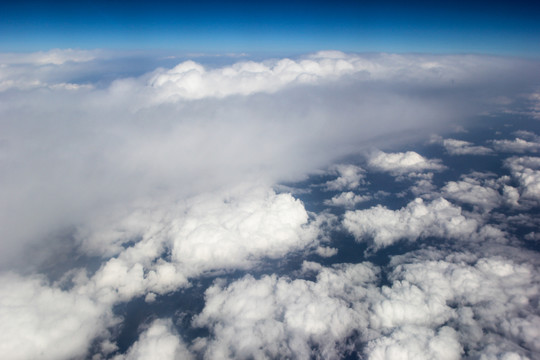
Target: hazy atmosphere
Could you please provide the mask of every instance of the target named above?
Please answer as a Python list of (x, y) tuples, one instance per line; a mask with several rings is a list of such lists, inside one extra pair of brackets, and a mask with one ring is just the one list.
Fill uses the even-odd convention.
[(474, 2), (449, 5), (351, 2), (203, 3), (124, 1), (75, 3), (24, 1), (0, 6), (0, 355), (6, 359), (476, 359), (489, 360), (540, 359), (540, 9), (521, 2)]

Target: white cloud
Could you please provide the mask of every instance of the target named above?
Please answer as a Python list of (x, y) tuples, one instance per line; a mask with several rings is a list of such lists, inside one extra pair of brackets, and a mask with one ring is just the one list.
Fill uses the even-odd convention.
[[(288, 194), (277, 194), (270, 190), (262, 188), (248, 189), (240, 187), (236, 192), (216, 193), (198, 196), (186, 202), (183, 207), (169, 211), (146, 209), (146, 217), (138, 221), (129, 214), (128, 219), (114, 219), (108, 230), (104, 224), (94, 226), (105, 234), (95, 233), (88, 236), (86, 248), (93, 246), (104, 249), (105, 253), (116, 251), (123, 241), (136, 238), (137, 242), (123, 250), (115, 257), (107, 261), (81, 290), (107, 303), (123, 301), (152, 292), (163, 294), (187, 286), (189, 278), (197, 277), (206, 272), (228, 269), (246, 269), (255, 266), (264, 258), (280, 258), (292, 251), (302, 250), (317, 246), (320, 233), (318, 219), (310, 219), (302, 203)], [(110, 251), (102, 238), (113, 240)]]
[(345, 340), (354, 330), (365, 328), (368, 320), (360, 315), (360, 309), (364, 306), (359, 301), (351, 308), (351, 301), (365, 298), (370, 289), (363, 287), (376, 278), (376, 272), (368, 263), (330, 268), (322, 268), (317, 277), (317, 282), (265, 276), (257, 280), (249, 275), (225, 287), (216, 284), (207, 290), (205, 307), (195, 320), (195, 325), (209, 327), (214, 335), (204, 344), (207, 358), (280, 358), (287, 357), (307, 359), (313, 355), (313, 344), (317, 347), (316, 353), (323, 358), (338, 359), (347, 347)]
[(333, 206), (339, 206), (347, 208), (355, 208), (356, 204), (368, 201), (372, 198), (368, 195), (358, 195), (350, 191), (348, 192), (344, 192), (331, 198), (330, 200), (325, 200), (325, 204)]
[(480, 258), (476, 263), (468, 265), (461, 262), (433, 261), (409, 263), (397, 267), (392, 277), (395, 283), (406, 281), (417, 285), (424, 293), (434, 297), (446, 304), (454, 304), (458, 311), (454, 314), (460, 333), (460, 340), (469, 350), (470, 356), (480, 355), (496, 342), (497, 349), (514, 348), (511, 344), (523, 344), (526, 351), (520, 351), (523, 355), (529, 352), (536, 353), (540, 348), (537, 325), (540, 320), (534, 309), (526, 304), (537, 299), (540, 293), (539, 274), (533, 265), (526, 263), (520, 263), (498, 257)]
[(377, 151), (369, 155), (368, 160), (368, 166), (375, 171), (388, 172), (394, 175), (404, 175), (413, 174), (416, 172), (422, 172), (427, 170), (438, 171), (444, 170), (446, 167), (442, 165), (440, 160), (436, 159), (428, 159), (417, 153), (412, 151), (409, 151), (401, 153), (386, 153), (381, 151)]
[(15, 360), (20, 359), (65, 359), (82, 358), (86, 353), (92, 341), (99, 336), (109, 336), (105, 329), (115, 323), (109, 309), (87, 297), (72, 291), (64, 291), (50, 284), (40, 277), (22, 277), (8, 273), (0, 274), (0, 333), (0, 351), (2, 357)]
[[(173, 79), (170, 91), (166, 82), (153, 89), (151, 80), (167, 74), (169, 70), (161, 69), (137, 77), (111, 80), (110, 63), (122, 61), (109, 54), (71, 55), (75, 61), (58, 61), (61, 65), (35, 65), (13, 61), (0, 70), (0, 79), (42, 88), (2, 92), (0, 111), (0, 173), (5, 174), (0, 180), (0, 237), (3, 243), (2, 264), (9, 267), (33, 245), (39, 245), (74, 227), (92, 223), (96, 217), (117, 212), (138, 213), (140, 203), (155, 202), (168, 209), (173, 204), (200, 193), (207, 193), (243, 182), (262, 182), (269, 186), (281, 181), (297, 180), (352, 153), (390, 140), (395, 144), (434, 131), (456, 119), (479, 111), (478, 98), (470, 94), (485, 94), (485, 79), (495, 79), (504, 67), (519, 80), (524, 67), (516, 60), (464, 56), (360, 55), (324, 52), (295, 59), (281, 59), (211, 67), (192, 63), (193, 72), (202, 78), (203, 90), (188, 95), (199, 99), (189, 101), (177, 94), (184, 80)], [(140, 68), (122, 64), (121, 74), (141, 73)], [(467, 85), (468, 92), (449, 86), (452, 79)], [(176, 102), (156, 103), (156, 98), (180, 96)], [(213, 76), (219, 78), (219, 87), (208, 85)], [(317, 80), (307, 81), (304, 73), (317, 74)], [(355, 73), (351, 75), (345, 64), (353, 64)], [(45, 245), (35, 252), (46, 254)], [(429, 167), (441, 168), (428, 159)], [(428, 91), (438, 96), (422, 96)], [(238, 95), (220, 97), (216, 93)]]
[(371, 360), (383, 360), (398, 359), (402, 360), (425, 359), (457, 360), (461, 358), (463, 351), (459, 342), (458, 335), (455, 330), (449, 327), (442, 327), (437, 332), (431, 329), (420, 327), (408, 326), (394, 332), (390, 336), (377, 339), (368, 343), (367, 348), (369, 355), (367, 358)]
[(532, 200), (538, 202), (540, 199), (540, 158), (536, 157), (513, 157), (505, 160), (505, 165), (509, 168), (513, 176), (519, 183), (520, 198), (524, 200)]
[(335, 256), (338, 252), (338, 248), (326, 247), (319, 246), (318, 248), (317, 246), (316, 252), (319, 256), (324, 257), (330, 257)]
[(492, 149), (482, 146), (476, 146), (469, 142), (461, 140), (451, 139), (443, 139), (442, 143), (448, 153), (452, 155), (485, 155), (490, 154), (494, 151)]
[[(442, 194), (447, 198), (456, 200), (462, 203), (470, 204), (485, 211), (490, 211), (495, 208), (500, 206), (503, 202), (503, 196), (495, 189), (491, 187), (482, 185), (480, 181), (466, 176), (462, 181), (449, 181), (442, 189)], [(506, 192), (509, 198), (513, 196), (509, 187), (508, 187)]]
[(470, 58), (472, 63), (463, 62), (457, 57), (431, 59), (390, 54), (382, 54), (370, 57), (343, 53), (338, 51), (323, 51), (295, 60), (286, 58), (261, 62), (247, 61), (220, 68), (210, 69), (192, 61), (186, 61), (169, 70), (159, 68), (148, 80), (148, 85), (153, 88), (154, 102), (172, 102), (184, 99), (199, 99), (209, 97), (216, 97), (220, 98), (232, 95), (249, 95), (260, 92), (273, 93), (287, 86), (302, 84), (318, 84), (331, 80), (336, 80), (345, 75), (352, 76), (365, 80), (380, 80), (397, 79), (403, 81), (418, 81), (437, 82), (443, 80), (463, 79), (465, 69), (477, 60)]
[(416, 182), (410, 189), (411, 192), (416, 196), (420, 196), (425, 199), (428, 198), (438, 197), (438, 194), (434, 191), (438, 188), (432, 183), (431, 178), (424, 179), (420, 178), (416, 181)]
[(336, 179), (329, 181), (325, 183), (326, 189), (333, 191), (352, 190), (365, 183), (364, 179), (365, 177), (365, 170), (355, 165), (338, 164), (332, 167), (331, 172), (339, 175)]
[(195, 347), (209, 358), (273, 358), (282, 357), (305, 358), (318, 357), (334, 359), (341, 358), (349, 351), (356, 352), (360, 358), (377, 359), (399, 358), (408, 359), (460, 359), (466, 350), (468, 356), (477, 357), (496, 355), (527, 357), (538, 352), (538, 325), (540, 319), (533, 305), (540, 295), (540, 275), (533, 264), (521, 263), (499, 257), (480, 258), (473, 254), (448, 255), (445, 260), (443, 252), (438, 252), (439, 260), (405, 255), (392, 260), (388, 286), (376, 287), (378, 270), (368, 263), (352, 265), (348, 264), (327, 268), (315, 263), (304, 263), (303, 271), (319, 273), (314, 281), (264, 276), (258, 280), (248, 275), (226, 286), (219, 282), (207, 290), (205, 308), (195, 319), (195, 325), (208, 327), (212, 333), (209, 339), (197, 339)]
[(513, 140), (493, 140), (492, 142), (494, 147), (497, 151), (504, 152), (521, 153), (530, 152), (534, 153), (540, 151), (540, 142), (538, 141), (531, 142), (520, 138), (517, 138)]
[(438, 198), (426, 204), (422, 199), (417, 198), (405, 207), (394, 211), (379, 205), (365, 210), (347, 211), (344, 216), (343, 224), (347, 230), (353, 234), (358, 241), (372, 240), (375, 249), (388, 246), (401, 239), (412, 241), (429, 236), (459, 238), (470, 238), (478, 229), (480, 225), (476, 220), (465, 217), (459, 207), (453, 205), (443, 198)]
[[(59, 272), (89, 255), (102, 257), (88, 273), (68, 273), (69, 291), (37, 278), (1, 274), (0, 303), (1, 353), (13, 358), (84, 358), (93, 343), (109, 356), (118, 349), (105, 332), (112, 323), (112, 305), (138, 297), (159, 303), (159, 296), (189, 285), (190, 279), (214, 272), (257, 267), (265, 258), (279, 259), (299, 250), (330, 257), (337, 251), (328, 239), (318, 239), (327, 214), (312, 217), (297, 198), (269, 190), (276, 182), (297, 180), (354, 152), (391, 142), (393, 146), (485, 109), (480, 100), (494, 95), (515, 95), (498, 75), (505, 71), (521, 89), (535, 79), (517, 60), (464, 56), (349, 55), (337, 52), (325, 52), (296, 59), (243, 62), (218, 68), (187, 61), (172, 69), (159, 69), (136, 78), (114, 79), (99, 55), (66, 51), (5, 60), (0, 68), (0, 198), (0, 267), (40, 269), (42, 255)], [(443, 306), (447, 298), (407, 278), (380, 293), (375, 268), (368, 264), (319, 268), (317, 281), (294, 280), (269, 276), (256, 280), (248, 276), (226, 287), (217, 284), (207, 292), (207, 303), (196, 323), (210, 328), (212, 337), (197, 340), (193, 347), (212, 356), (309, 356), (316, 350), (325, 358), (338, 357), (355, 347), (354, 338), (358, 331), (364, 343), (394, 346), (405, 326), (416, 326), (425, 339), (409, 340), (423, 354), (434, 354), (430, 346), (445, 338), (453, 346), (453, 334), (440, 326), (454, 326), (456, 312)], [(349, 212), (351, 224), (368, 227), (382, 247), (404, 236), (411, 240), (425, 236), (462, 237), (500, 232), (484, 226), (464, 216), (459, 208), (440, 199), (426, 204), (419, 200), (396, 212), (379, 207), (361, 214), (373, 219), (367, 226)], [(431, 189), (430, 172), (443, 170), (441, 163), (412, 152), (382, 155), (378, 170), (425, 180), (418, 188)], [(535, 348), (535, 316), (499, 317), (501, 328), (480, 324), (476, 319), (490, 316), (478, 310), (473, 317), (461, 310), (459, 321), (503, 333), (509, 341)], [(173, 354), (186, 349), (168, 321), (154, 322), (124, 356), (135, 357), (156, 348)], [(336, 168), (337, 179), (327, 185), (338, 191), (351, 190), (364, 182), (361, 168), (345, 166)], [(512, 171), (522, 186), (505, 188), (509, 198), (529, 197), (528, 164), (520, 163)], [(52, 244), (64, 244), (72, 261), (61, 265)], [(509, 300), (513, 307), (502, 308), (502, 314), (519, 307), (518, 300), (536, 301), (532, 292)], [(502, 280), (488, 283), (494, 288), (519, 292), (521, 287), (508, 289)], [(512, 351), (500, 345), (494, 355)], [(142, 72), (126, 65), (125, 74)], [(455, 354), (457, 347), (449, 346), (448, 354)]]
[(172, 236), (172, 259), (188, 271), (199, 272), (212, 268), (245, 267), (254, 259), (265, 257), (276, 258), (283, 256), (291, 251), (304, 248), (313, 243), (317, 235), (317, 229), (313, 229), (308, 226), (309, 217), (302, 203), (288, 194), (276, 194), (272, 191), (257, 189), (251, 193), (240, 193), (238, 199), (234, 193), (226, 202), (214, 196), (205, 198), (200, 202), (194, 203), (189, 209), (186, 217), (179, 222)]
[(335, 79), (343, 75), (361, 71), (356, 59), (339, 52), (321, 53), (314, 56), (298, 61), (287, 59), (259, 63), (251, 61), (241, 62), (227, 67), (215, 69), (206, 69), (201, 65), (192, 61), (186, 61), (169, 70), (159, 71), (149, 79), (149, 86), (156, 90), (156, 101), (175, 101), (181, 99), (198, 99), (208, 97), (224, 97), (232, 95), (248, 95), (259, 92), (274, 92), (290, 84), (314, 83), (326, 79)]
[(141, 334), (139, 338), (129, 349), (125, 355), (120, 355), (113, 358), (115, 360), (146, 360), (161, 359), (165, 360), (188, 359), (194, 358), (175, 330), (170, 319), (157, 319), (151, 323), (149, 327)]

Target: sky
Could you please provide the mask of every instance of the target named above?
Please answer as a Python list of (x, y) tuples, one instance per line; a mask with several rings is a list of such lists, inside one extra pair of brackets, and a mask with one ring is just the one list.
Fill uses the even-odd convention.
[(0, 19), (0, 46), (2, 51), (28, 51), (49, 50), (55, 48), (149, 50), (224, 52), (304, 53), (327, 49), (357, 52), (401, 52), (475, 53), (530, 56), (537, 57), (540, 52), (540, 9), (533, 1), (480, 1), (447, 3), (418, 1), (408, 2), (385, 1), (381, 2), (347, 1), (328, 2), (322, 1), (227, 2), (217, 1), (186, 2), (182, 1), (76, 1), (21, 1), (2, 3)]
[(540, 360), (540, 93), (539, 26), (537, 6), (523, 2), (413, 3), (311, 2), (242, 3), (238, 2), (26, 2), (1, 3), (0, 20), (0, 354), (7, 359), (80, 359), (97, 360), (168, 359), (237, 359)]

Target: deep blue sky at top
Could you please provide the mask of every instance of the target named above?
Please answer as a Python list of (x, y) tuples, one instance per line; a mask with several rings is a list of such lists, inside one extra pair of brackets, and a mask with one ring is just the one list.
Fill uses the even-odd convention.
[(513, 55), (540, 57), (540, 6), (533, 1), (470, 1), (466, 2), (378, 1), (251, 1), (120, 1), (116, 0), (22, 1), (5, 2), (0, 5), (0, 51), (33, 51), (57, 48), (144, 50), (150, 49), (185, 52), (306, 52), (324, 49), (336, 49), (344, 51), (466, 53), (479, 53)]

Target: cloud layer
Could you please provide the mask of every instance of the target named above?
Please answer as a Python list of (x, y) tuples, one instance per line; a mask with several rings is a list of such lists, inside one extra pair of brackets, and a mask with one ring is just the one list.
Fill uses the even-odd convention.
[[(535, 130), (513, 132), (514, 140), (494, 136), (483, 142), (437, 137), (438, 155), (426, 155), (420, 146), (405, 148), (407, 142), (422, 141), (478, 114), (504, 112), (537, 82), (536, 62), (492, 57), (373, 54), (365, 55), (324, 52), (294, 58), (241, 61), (227, 65), (186, 61), (169, 68), (124, 70), (140, 76), (122, 77), (108, 72), (115, 54), (55, 49), (45, 54), (1, 54), (0, 81), (0, 324), (0, 353), (12, 359), (134, 358), (338, 358), (355, 353), (369, 359), (535, 358), (540, 351), (538, 302), (539, 296), (538, 262), (532, 254), (538, 231), (534, 216), (540, 197), (540, 167)], [(205, 294), (203, 299), (190, 298), (181, 304), (194, 304), (190, 314), (183, 308), (139, 320), (136, 338), (120, 348), (121, 306), (135, 304), (148, 311), (190, 293)], [(456, 155), (474, 155), (479, 162), (469, 166), (451, 158)], [(404, 239), (411, 250), (384, 253)], [(189, 338), (187, 328), (199, 334)]]

